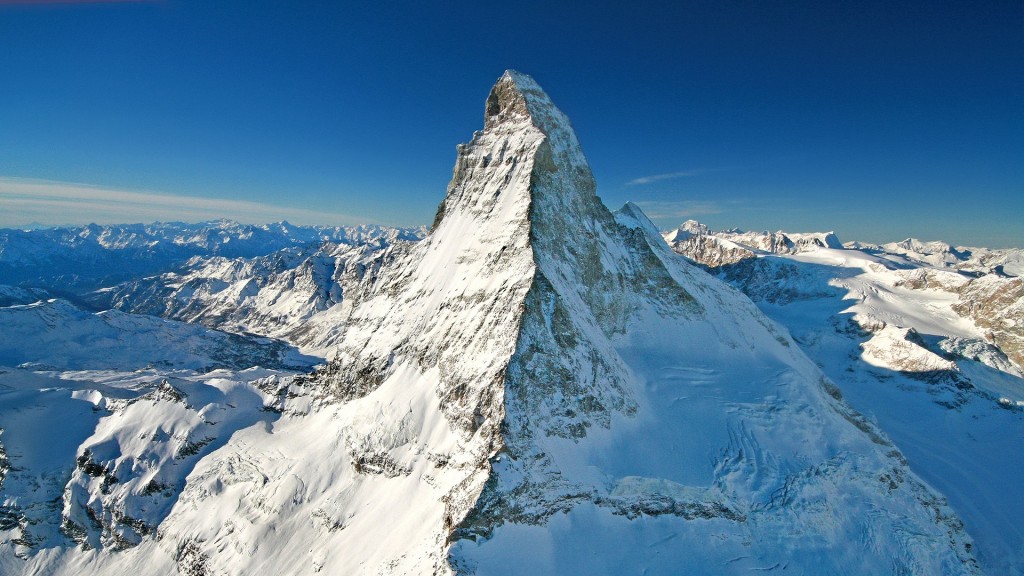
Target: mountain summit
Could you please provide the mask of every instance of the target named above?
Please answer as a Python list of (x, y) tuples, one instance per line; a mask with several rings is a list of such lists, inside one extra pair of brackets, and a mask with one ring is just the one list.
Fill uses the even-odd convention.
[[(613, 214), (605, 209), (570, 123), (530, 76), (509, 71), (497, 81), (485, 104), (485, 128), (459, 149), (453, 176), (430, 233), (420, 243), (389, 246), (364, 262), (332, 315), (331, 339), (339, 344), (331, 362), (313, 376), (259, 384), (276, 395), (275, 418), (237, 430), (197, 463), (178, 493), (169, 482), (147, 488), (174, 460), (147, 458), (147, 439), (174, 427), (158, 423), (157, 401), (133, 404), (125, 410), (148, 410), (145, 421), (114, 414), (103, 419), (103, 433), (121, 435), (84, 452), (63, 501), (66, 532), (93, 550), (34, 555), (24, 571), (173, 574), (323, 573), (332, 574), (613, 574), (740, 573), (778, 568), (819, 574), (852, 573), (976, 574), (969, 537), (945, 502), (911, 472), (899, 451), (871, 424), (844, 403), (838, 390), (749, 299), (675, 255), (635, 204)], [(159, 489), (171, 494), (163, 516), (147, 525), (140, 502)], [(184, 398), (173, 406), (179, 422), (192, 405)]]

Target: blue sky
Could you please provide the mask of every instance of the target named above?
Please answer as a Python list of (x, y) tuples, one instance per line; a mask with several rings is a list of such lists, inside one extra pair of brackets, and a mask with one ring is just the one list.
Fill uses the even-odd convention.
[(911, 236), (971, 245), (1024, 246), (1024, 6), (1023, 2), (595, 2), (301, 2), (162, 1), (50, 2), (0, 1), (0, 225), (202, 219), (219, 216), (259, 222), (428, 224), (450, 178), (456, 146), (482, 127), (483, 104), (491, 84), (509, 67), (532, 74), (573, 121), (606, 204), (614, 209), (629, 199), (638, 203), (665, 229), (691, 217), (717, 228), (835, 230), (843, 240), (889, 241)]

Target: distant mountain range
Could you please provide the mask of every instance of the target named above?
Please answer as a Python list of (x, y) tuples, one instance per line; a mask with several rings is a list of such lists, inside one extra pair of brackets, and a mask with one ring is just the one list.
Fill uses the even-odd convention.
[(7, 285), (24, 285), (75, 294), (152, 274), (166, 272), (184, 264), (192, 257), (254, 258), (289, 248), (306, 248), (326, 243), (342, 245), (379, 245), (398, 240), (414, 240), (422, 237), (426, 229), (399, 229), (370, 225), (352, 227), (296, 226), (286, 222), (255, 226), (222, 220), (196, 224), (166, 223), (119, 225), (90, 225), (78, 227), (34, 230), (0, 229), (0, 279)]

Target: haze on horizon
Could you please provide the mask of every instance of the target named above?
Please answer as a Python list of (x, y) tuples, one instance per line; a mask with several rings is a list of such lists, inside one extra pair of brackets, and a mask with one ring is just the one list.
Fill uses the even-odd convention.
[(253, 223), (287, 220), (300, 224), (380, 223), (407, 226), (429, 224), (450, 176), (456, 143), (466, 142), (480, 125), (487, 89), (507, 67), (535, 76), (572, 120), (597, 178), (599, 196), (612, 209), (634, 200), (665, 230), (693, 217), (714, 228), (835, 230), (842, 240), (886, 242), (911, 236), (961, 245), (999, 247), (1024, 245), (1024, 49), (1024, 5), (1016, 1), (958, 5), (922, 2), (829, 6), (807, 1), (765, 6), (695, 2), (593, 7), (582, 13), (567, 3), (526, 2), (511, 8), (458, 2), (443, 10), (413, 3), (343, 6), (325, 1), (296, 6), (162, 0), (131, 2), (36, 2), (0, 1), (0, 71), (9, 86), (0, 96), (0, 226), (232, 219)]

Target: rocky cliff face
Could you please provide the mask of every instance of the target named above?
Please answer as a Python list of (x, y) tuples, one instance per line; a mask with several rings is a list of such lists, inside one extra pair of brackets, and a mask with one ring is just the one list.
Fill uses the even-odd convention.
[[(453, 177), (429, 235), (420, 242), (392, 246), (371, 259), (341, 300), (318, 317), (337, 348), (331, 362), (311, 376), (264, 378), (248, 384), (211, 379), (209, 386), (158, 387), (140, 401), (116, 404), (84, 444), (62, 501), (69, 536), (81, 546), (33, 555), (22, 572), (197, 575), (261, 573), (332, 574), (678, 573), (680, 565), (700, 574), (785, 569), (814, 573), (976, 574), (970, 539), (944, 500), (910, 472), (902, 455), (876, 427), (846, 405), (836, 387), (744, 295), (675, 257), (640, 210), (629, 204), (614, 215), (604, 207), (569, 121), (530, 77), (509, 71), (493, 87), (485, 105), (485, 128), (459, 149)], [(156, 508), (158, 522), (138, 524), (136, 513)]]
[(1024, 279), (993, 272), (986, 273), (980, 276), (969, 275), (945, 269), (918, 268), (899, 272), (901, 277), (896, 285), (919, 290), (939, 290), (957, 295), (957, 300), (951, 304), (951, 309), (963, 317), (969, 319), (980, 329), (985, 340), (995, 346), (1015, 364), (1017, 371), (1024, 370)]

